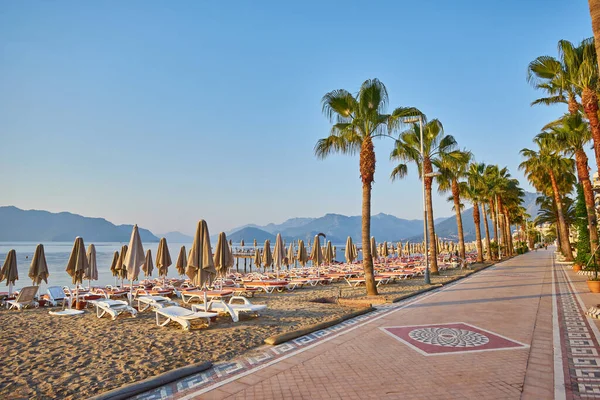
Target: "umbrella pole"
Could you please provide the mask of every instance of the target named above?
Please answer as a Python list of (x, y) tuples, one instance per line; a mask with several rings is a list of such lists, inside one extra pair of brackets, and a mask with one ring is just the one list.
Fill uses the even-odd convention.
[(12, 292), (13, 287), (13, 283), (11, 281), (8, 286), (8, 295), (10, 296)]
[(76, 308), (78, 311), (79, 307), (79, 298), (78, 294), (79, 290), (79, 286), (76, 282), (76, 287), (75, 291), (76, 297)]

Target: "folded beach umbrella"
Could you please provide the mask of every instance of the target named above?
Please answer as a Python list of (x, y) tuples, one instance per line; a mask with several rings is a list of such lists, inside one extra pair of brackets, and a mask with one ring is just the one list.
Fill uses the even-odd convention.
[(154, 268), (152, 256), (151, 251), (149, 248), (146, 252), (145, 261), (142, 267), (142, 271), (144, 272), (144, 276), (146, 277), (151, 276)]
[(398, 241), (396, 250), (398, 257), (402, 257), (403, 251), (402, 244), (403, 243), (399, 242)]
[(75, 240), (72, 251), (70, 255), (66, 269), (66, 271), (72, 278), (72, 283), (76, 285), (76, 302), (78, 306), (79, 301), (78, 292), (79, 286), (82, 282), (83, 277), (84, 273), (88, 267), (88, 263), (83, 239), (81, 237), (77, 237)]
[(385, 259), (386, 258), (390, 255), (387, 241), (384, 241), (384, 242), (382, 246), (382, 255)]
[(293, 243), (290, 243), (287, 251), (286, 260), (286, 264), (289, 270), (289, 267), (293, 261), (295, 257), (294, 256), (294, 252)]
[(84, 272), (83, 280), (84, 279), (88, 280), (88, 290), (91, 286), (91, 280), (98, 280), (98, 276), (97, 261), (95, 246), (91, 243), (88, 247), (86, 254), (86, 257), (88, 261), (88, 268)]
[(319, 266), (323, 264), (323, 255), (321, 250), (320, 241), (320, 237), (319, 235), (315, 235), (311, 253), (311, 259), (313, 266)]
[(128, 248), (127, 245), (123, 245), (119, 254), (119, 258), (117, 262), (117, 264), (115, 268), (117, 270), (118, 276), (121, 280), (121, 286), (122, 286), (124, 278), (125, 280), (127, 273), (127, 271), (125, 265), (125, 260)]
[(119, 261), (120, 256), (118, 251), (114, 251), (113, 258), (111, 263), (110, 270), (112, 274), (115, 278), (115, 286), (117, 285), (117, 281), (119, 276), (119, 270), (117, 270), (117, 265)]
[(245, 244), (243, 239), (241, 239), (240, 244), (241, 247), (244, 247)]
[(304, 267), (305, 267), (308, 260), (308, 256), (306, 248), (303, 240), (299, 240), (297, 254), (296, 258), (300, 264)]
[(32, 279), (34, 285), (40, 285), (43, 279), (47, 285), (48, 282), (47, 279), (49, 275), (47, 264), (44, 251), (44, 248), (42, 244), (38, 244), (35, 251), (31, 264), (28, 275), (30, 279)]
[(331, 264), (333, 260), (333, 248), (331, 242), (332, 241), (328, 241), (326, 247), (325, 245), (324, 259), (324, 263), (331, 265)]
[(141, 267), (145, 262), (145, 254), (137, 225), (134, 225), (131, 236), (124, 264), (127, 270), (127, 277), (131, 282), (131, 289), (133, 285), (133, 281), (138, 280), (139, 275)]
[(265, 270), (273, 265), (273, 258), (270, 246), (270, 241), (266, 240), (264, 244), (262, 256), (262, 263)]
[(333, 255), (332, 259), (334, 262), (337, 258), (337, 247), (335, 246), (333, 246)]
[(186, 275), (199, 287), (205, 286), (210, 284), (216, 275), (216, 271), (213, 258), (210, 240), (210, 236), (206, 222), (201, 219), (198, 223), (196, 232), (188, 260), (186, 271)]
[(214, 264), (216, 271), (216, 275), (219, 277), (225, 277), (229, 268), (231, 268), (234, 264), (234, 260), (233, 255), (230, 248), (227, 243), (226, 233), (222, 232), (218, 236), (217, 244), (215, 249), (214, 260)]
[[(168, 273), (168, 268), (172, 263), (170, 254), (167, 243), (166, 238), (162, 237), (160, 240), (157, 251), (156, 262), (156, 267), (158, 268), (159, 276), (166, 277)], [(185, 248), (184, 253), (185, 255)]]
[(18, 278), (17, 259), (15, 250), (11, 249), (8, 253), (2, 268), (0, 271), (0, 282), (6, 280), (7, 285), (9, 289), (8, 290), (9, 296), (12, 292), (12, 288)]
[(189, 256), (188, 255), (186, 251), (185, 246), (181, 246), (179, 254), (178, 257), (176, 261), (176, 268), (178, 272), (179, 275), (186, 275), (187, 260)]
[(283, 265), (283, 261), (285, 257), (285, 249), (283, 241), (281, 235), (278, 233), (276, 237), (275, 245), (273, 255), (273, 261), (276, 271), (276, 278), (279, 279), (279, 270)]
[(262, 259), (261, 254), (259, 249), (256, 249), (255, 252), (254, 261), (255, 267), (259, 270), (261, 267), (262, 263)]
[(371, 237), (370, 243), (371, 249), (372, 257), (374, 260), (378, 258), (377, 245), (374, 237)]
[(253, 244), (254, 247), (257, 247), (257, 241), (258, 240), (254, 239)]
[(346, 242), (345, 253), (344, 253), (347, 264), (348, 263), (352, 263), (355, 259), (355, 257), (352, 239), (349, 235)]

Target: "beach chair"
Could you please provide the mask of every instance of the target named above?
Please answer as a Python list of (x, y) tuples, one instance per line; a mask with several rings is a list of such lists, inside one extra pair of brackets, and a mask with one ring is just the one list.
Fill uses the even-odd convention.
[[(206, 319), (207, 325), (210, 325), (210, 318), (217, 316), (219, 314), (212, 312), (197, 312), (178, 306), (171, 306), (167, 307), (154, 309), (156, 316), (156, 322), (158, 326), (165, 326), (171, 322), (176, 322), (180, 324), (185, 331), (189, 330), (191, 326), (190, 321), (200, 319)], [(166, 321), (160, 322), (160, 317), (164, 317)]]
[(38, 307), (39, 305), (35, 299), (39, 286), (29, 286), (21, 289), (18, 295), (15, 300), (6, 300), (6, 306), (9, 310), (15, 308), (21, 311), (24, 307), (31, 306)]
[(133, 307), (129, 306), (127, 302), (120, 300), (116, 300), (104, 299), (102, 300), (93, 300), (89, 302), (95, 306), (96, 306), (97, 316), (98, 318), (102, 318), (107, 313), (112, 316), (112, 320), (115, 320), (121, 313), (128, 312), (133, 316), (131, 317), (136, 317), (137, 311)]
[(67, 295), (62, 287), (58, 286), (51, 286), (47, 288), (48, 297), (50, 304), (55, 307), (59, 305), (59, 302), (63, 307), (63, 308), (67, 305), (71, 306), (71, 297)]
[(177, 302), (173, 301), (167, 297), (161, 296), (143, 295), (136, 298), (138, 305), (138, 311), (142, 312), (151, 307), (154, 309), (157, 308), (162, 308), (170, 305), (177, 306), (178, 304)]
[[(247, 298), (240, 296), (233, 296), (227, 304), (221, 300), (214, 300), (208, 303), (207, 309), (210, 311), (220, 313), (228, 313), (232, 318), (233, 322), (238, 322), (240, 313), (250, 313), (258, 316), (259, 312), (267, 308), (267, 305), (256, 305), (251, 303)], [(192, 311), (199, 311), (205, 307), (202, 305), (192, 305)]]

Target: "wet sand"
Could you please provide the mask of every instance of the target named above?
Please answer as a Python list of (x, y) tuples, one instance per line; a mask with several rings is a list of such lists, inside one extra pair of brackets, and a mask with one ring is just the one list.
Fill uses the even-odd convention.
[[(230, 360), (261, 345), (267, 337), (338, 317), (355, 309), (335, 304), (312, 302), (316, 299), (336, 297), (341, 293), (343, 297), (360, 297), (364, 292), (364, 287), (352, 289), (345, 283), (336, 283), (331, 285), (306, 288), (294, 291), (267, 295), (261, 294), (250, 300), (256, 304), (267, 304), (268, 308), (258, 317), (245, 316), (236, 324), (228, 316), (221, 316), (207, 328), (201, 324), (193, 324), (191, 331), (185, 333), (177, 323), (162, 328), (156, 325), (154, 312), (148, 310), (138, 314), (136, 319), (124, 313), (113, 322), (108, 316), (98, 319), (91, 307), (84, 315), (73, 317), (56, 317), (48, 314), (50, 308), (28, 309), (20, 312), (1, 309), (0, 314), (0, 341), (2, 372), (0, 376), (0, 399), (46, 399), (53, 398), (78, 399), (87, 397), (174, 369), (198, 362)], [(418, 290), (423, 287), (421, 278), (379, 287), (380, 293), (394, 296)], [(448, 279), (460, 272), (444, 271), (442, 277), (432, 277), (432, 283)]]

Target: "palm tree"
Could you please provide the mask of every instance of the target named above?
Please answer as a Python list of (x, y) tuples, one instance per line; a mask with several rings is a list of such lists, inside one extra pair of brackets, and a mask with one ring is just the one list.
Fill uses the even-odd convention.
[[(481, 163), (471, 163), (468, 167), (466, 175), (467, 177), (466, 187), (463, 194), (470, 200), (473, 205), (473, 219), (475, 226), (476, 239), (477, 257), (477, 262), (481, 263), (484, 261), (483, 254), (483, 249), (481, 231), (481, 221), (479, 205), (484, 197), (483, 174), (485, 170), (485, 164)], [(487, 242), (488, 253), (489, 255), (489, 234), (488, 232)], [(486, 231), (487, 229), (487, 220), (486, 222)]]
[[(600, 4), (600, 0), (588, 0), (593, 31), (595, 40), (595, 44), (597, 57), (600, 57)], [(600, 67), (600, 58), (598, 58), (597, 62)]]
[(331, 131), (328, 137), (319, 140), (315, 146), (315, 155), (322, 159), (333, 153), (352, 154), (359, 153), (359, 167), (362, 184), (362, 221), (363, 265), (367, 291), (367, 295), (378, 295), (373, 271), (373, 261), (370, 246), (371, 193), (375, 170), (376, 161), (373, 142), (373, 138), (387, 136), (388, 125), (395, 123), (403, 118), (414, 115), (421, 115), (420, 111), (414, 108), (397, 108), (392, 115), (384, 114), (388, 104), (388, 96), (386, 88), (378, 79), (369, 79), (362, 84), (356, 97), (346, 90), (342, 89), (332, 91), (324, 95), (322, 101), (322, 110), (333, 124)]
[(435, 239), (435, 232), (432, 201), (431, 195), (433, 179), (433, 172), (434, 163), (439, 163), (442, 157), (453, 158), (460, 160), (464, 159), (464, 153), (456, 149), (457, 145), (454, 137), (445, 134), (441, 122), (435, 119), (423, 125), (423, 157), (421, 157), (421, 149), (420, 128), (419, 124), (414, 123), (406, 130), (401, 133), (390, 156), (391, 160), (400, 162), (391, 173), (391, 180), (400, 179), (406, 176), (408, 171), (407, 162), (413, 162), (418, 166), (420, 179), (424, 179), (426, 193), (427, 225), (429, 240), (429, 257), (431, 257), (431, 274), (438, 274), (437, 257), (437, 251)]
[(582, 187), (587, 211), (588, 227), (590, 239), (591, 249), (596, 249), (598, 242), (598, 236), (596, 216), (593, 191), (588, 169), (588, 158), (585, 152), (585, 146), (591, 139), (591, 134), (588, 125), (583, 119), (581, 113), (577, 112), (576, 114), (565, 114), (562, 118), (547, 125), (537, 137), (548, 138), (550, 143), (554, 144), (556, 150), (560, 151), (567, 157), (575, 156), (575, 162), (578, 180)]
[(549, 105), (559, 103), (567, 103), (569, 114), (575, 114), (582, 108), (588, 118), (594, 143), (594, 149), (597, 168), (600, 171), (600, 120), (598, 116), (599, 107), (596, 89), (598, 84), (598, 66), (594, 38), (589, 38), (583, 40), (578, 46), (574, 46), (570, 41), (562, 40), (558, 42), (559, 59), (549, 56), (542, 56), (537, 58), (528, 65), (528, 81), (537, 88), (546, 91), (550, 96), (536, 100), (532, 104), (544, 104)]
[(557, 211), (557, 217), (561, 246), (561, 250), (567, 261), (573, 261), (573, 255), (571, 250), (568, 231), (568, 227), (565, 221), (561, 198), (567, 192), (561, 192), (559, 186), (559, 179), (565, 174), (572, 174), (574, 167), (572, 160), (564, 158), (551, 148), (547, 140), (538, 137), (533, 140), (537, 145), (540, 150), (533, 150), (525, 148), (520, 151), (521, 155), (526, 159), (520, 164), (519, 168), (524, 170), (528, 179), (536, 189), (542, 191), (542, 185), (547, 186), (548, 180), (551, 185), (551, 190), (555, 203)]
[(440, 158), (433, 161), (440, 174), (435, 178), (438, 185), (438, 191), (441, 193), (451, 192), (451, 198), (454, 203), (454, 207), (457, 224), (460, 258), (464, 261), (466, 257), (463, 226), (462, 222), (460, 196), (461, 196), (461, 185), (459, 185), (459, 180), (467, 177), (467, 168), (472, 156), (472, 154), (464, 149), (462, 157), (458, 157), (454, 154), (442, 153)]

